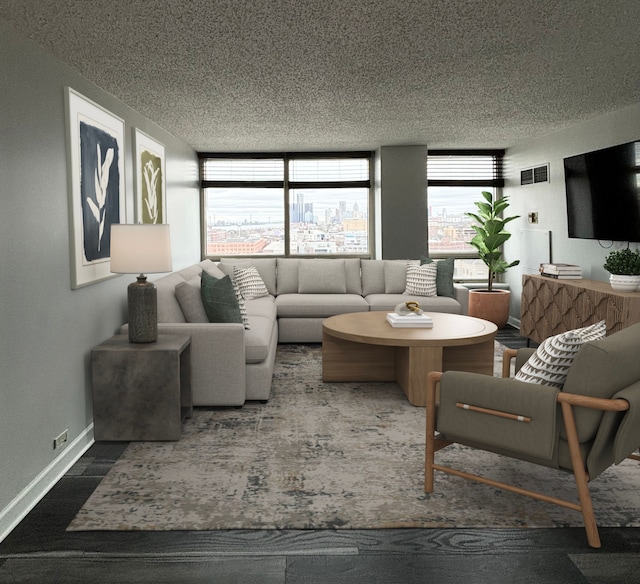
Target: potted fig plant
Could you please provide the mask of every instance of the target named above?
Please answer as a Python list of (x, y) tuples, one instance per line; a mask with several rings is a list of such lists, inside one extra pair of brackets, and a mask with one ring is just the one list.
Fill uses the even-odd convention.
[(610, 282), (612, 289), (624, 292), (633, 292), (637, 290), (640, 285), (640, 251), (636, 249), (632, 251), (629, 247), (624, 249), (611, 251), (605, 259), (604, 267), (610, 274)]
[(509, 314), (510, 290), (493, 290), (493, 283), (497, 274), (503, 273), (509, 268), (519, 264), (519, 259), (508, 263), (503, 257), (502, 245), (512, 236), (505, 228), (505, 224), (520, 217), (518, 216), (503, 217), (504, 211), (509, 207), (508, 197), (496, 198), (489, 191), (482, 191), (483, 200), (474, 203), (478, 209), (476, 213), (464, 213), (475, 221), (472, 227), (476, 234), (469, 243), (477, 250), (480, 258), (488, 268), (488, 286), (486, 290), (471, 290), (469, 296), (469, 315), (488, 320), (495, 323), (499, 328), (506, 326)]

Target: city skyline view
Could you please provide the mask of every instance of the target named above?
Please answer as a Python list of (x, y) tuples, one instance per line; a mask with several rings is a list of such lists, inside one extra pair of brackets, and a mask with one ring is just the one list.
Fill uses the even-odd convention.
[[(213, 225), (257, 223), (276, 223), (284, 221), (284, 199), (283, 190), (279, 188), (271, 189), (235, 188), (212, 188), (206, 189), (207, 210), (207, 218), (208, 224)], [(352, 209), (354, 204), (368, 217), (368, 189), (302, 189), (298, 191), (291, 191), (291, 197), (290, 206), (296, 203), (296, 194), (303, 194), (307, 203), (313, 203), (314, 213), (319, 223), (328, 210), (339, 209), (341, 202), (346, 202), (347, 207)]]
[[(340, 189), (291, 189), (289, 205), (290, 254), (306, 255), (339, 254), (364, 255), (371, 254), (369, 236), (369, 189)], [(207, 255), (253, 255), (258, 254), (285, 255), (285, 216), (283, 189), (236, 188), (206, 188), (207, 227)], [(473, 201), (477, 200), (478, 189), (465, 187), (430, 187), (425, 225), (429, 234), (429, 253), (437, 255), (466, 255), (475, 251), (467, 242), (473, 237), (472, 220), (464, 214), (476, 210)], [(476, 258), (456, 260), (456, 270), (461, 277), (476, 279), (484, 276), (484, 265)]]

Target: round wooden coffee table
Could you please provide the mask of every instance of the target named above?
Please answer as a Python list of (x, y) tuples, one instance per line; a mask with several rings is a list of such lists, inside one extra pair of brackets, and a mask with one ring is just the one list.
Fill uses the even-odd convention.
[(323, 381), (335, 382), (350, 381), (397, 382), (413, 405), (422, 406), (426, 405), (426, 392), (427, 372), (434, 371), (458, 370), (493, 375), (494, 342), (498, 326), (491, 322), (473, 317), (443, 313), (428, 313), (433, 320), (433, 328), (394, 328), (386, 320), (386, 312), (375, 311), (336, 315), (323, 321), (322, 352), (323, 356), (322, 375)]

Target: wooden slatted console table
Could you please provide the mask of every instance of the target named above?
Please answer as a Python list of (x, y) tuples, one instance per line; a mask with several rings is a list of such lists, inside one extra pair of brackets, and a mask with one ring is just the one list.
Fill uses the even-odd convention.
[(533, 274), (529, 275), (525, 274), (522, 279), (521, 318), (520, 331), (522, 335), (539, 343), (550, 336), (605, 319), (608, 335), (640, 321), (640, 292), (627, 293), (614, 291), (609, 283), (585, 279), (571, 280), (560, 280)]

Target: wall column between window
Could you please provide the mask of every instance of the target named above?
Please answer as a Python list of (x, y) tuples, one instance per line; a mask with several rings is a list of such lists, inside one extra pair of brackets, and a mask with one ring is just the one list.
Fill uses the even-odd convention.
[(383, 259), (400, 259), (415, 258), (427, 253), (428, 236), (426, 228), (427, 222), (427, 209), (425, 161), (427, 156), (427, 145), (417, 145), (415, 146), (383, 146), (376, 153), (376, 199), (380, 204), (380, 214), (376, 213), (377, 228), (381, 234), (381, 249), (376, 249), (376, 257)]

